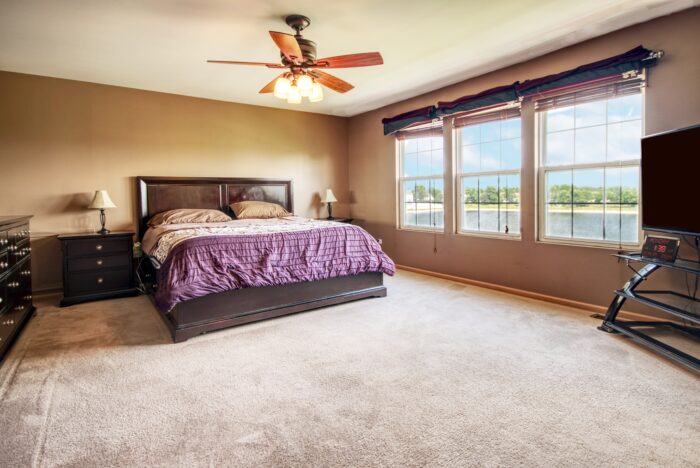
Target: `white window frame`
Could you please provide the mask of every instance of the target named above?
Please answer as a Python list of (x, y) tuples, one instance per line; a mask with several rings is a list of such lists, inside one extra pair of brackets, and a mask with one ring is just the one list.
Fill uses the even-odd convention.
[[(447, 202), (445, 199), (445, 158), (452, 157), (450, 153), (446, 151), (443, 143), (443, 173), (438, 175), (404, 176), (404, 155), (403, 153), (405, 140), (396, 139), (397, 171), (397, 198), (399, 206), (397, 212), (397, 229), (401, 230), (425, 232), (436, 233), (440, 234), (445, 232), (445, 206)], [(403, 183), (407, 181), (414, 181), (417, 180), (431, 180), (442, 181), (443, 185), (443, 199), (442, 203), (443, 209), (443, 226), (427, 226), (409, 225), (405, 224), (405, 194), (403, 188)], [(439, 130), (443, 130), (442, 123)]]
[[(454, 154), (455, 171), (454, 180), (454, 191), (456, 195), (454, 198), (456, 218), (455, 233), (458, 235), (504, 239), (515, 240), (522, 240), (522, 159), (523, 155), (522, 146), (523, 139), (522, 128), (523, 117), (520, 111), (521, 133), (521, 164), (520, 169), (516, 169), (493, 171), (461, 172), (462, 164), (462, 127), (453, 128)], [(462, 189), (462, 179), (466, 177), (476, 177), (501, 176), (518, 175), (520, 182), (519, 186), (520, 198), (518, 205), (520, 222), (520, 228), (517, 232), (513, 233), (464, 229), (462, 225), (464, 198), (464, 192)], [(495, 109), (491, 109), (474, 113), (474, 115), (483, 115), (500, 112), (506, 109), (511, 109), (518, 106), (509, 105)]]
[[(643, 243), (643, 232), (641, 218), (642, 209), (641, 186), (641, 153), (639, 159), (580, 164), (548, 166), (544, 165), (546, 139), (544, 134), (546, 130), (544, 122), (546, 111), (535, 111), (534, 115), (535, 121), (535, 136), (536, 146), (535, 150), (536, 170), (536, 191), (537, 205), (536, 228), (536, 238), (539, 243), (584, 247), (602, 248), (614, 250), (618, 250), (623, 248), (634, 249), (640, 248)], [(546, 236), (546, 229), (546, 176), (547, 172), (551, 172), (582, 169), (626, 168), (624, 167), (639, 167), (638, 196), (638, 243), (632, 243), (600, 239), (589, 239), (569, 237)], [(639, 91), (642, 102), (642, 113), (641, 120), (642, 134), (640, 139), (644, 137), (646, 104), (645, 93), (645, 85)], [(603, 193), (605, 193), (606, 186), (604, 180)]]

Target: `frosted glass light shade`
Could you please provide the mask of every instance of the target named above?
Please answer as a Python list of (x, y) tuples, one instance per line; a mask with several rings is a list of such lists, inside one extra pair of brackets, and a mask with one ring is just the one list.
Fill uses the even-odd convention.
[(296, 104), (301, 103), (301, 96), (299, 90), (296, 86), (292, 85), (289, 89), (289, 91), (287, 97), (287, 102), (291, 104)]
[(336, 202), (338, 201), (334, 194), (330, 188), (329, 187), (326, 191), (325, 198), (321, 201), (324, 203), (331, 203)]
[(281, 99), (287, 99), (289, 90), (291, 86), (290, 80), (285, 77), (281, 77), (276, 80), (274, 90), (274, 96)]
[(99, 209), (116, 208), (109, 195), (106, 190), (97, 190), (91, 203), (89, 206), (89, 209)]
[(307, 75), (302, 75), (297, 78), (296, 83), (299, 90), (301, 96), (308, 97), (312, 91), (313, 81), (311, 77)]
[(309, 96), (309, 101), (312, 102), (318, 102), (323, 100), (323, 93), (322, 86), (318, 83), (314, 83), (312, 87), (311, 92)]

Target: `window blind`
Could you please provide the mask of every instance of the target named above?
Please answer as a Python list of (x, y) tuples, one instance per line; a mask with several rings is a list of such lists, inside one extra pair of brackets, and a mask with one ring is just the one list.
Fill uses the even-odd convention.
[(639, 93), (641, 89), (645, 86), (645, 81), (642, 75), (631, 79), (623, 80), (619, 77), (605, 82), (591, 83), (584, 86), (574, 88), (570, 88), (565, 91), (561, 90), (556, 93), (545, 94), (535, 100), (535, 111), (546, 111), (551, 109), (571, 106), (578, 104), (606, 99)]
[(454, 118), (452, 127), (457, 128), (499, 120), (504, 120), (519, 117), (520, 115), (520, 106), (503, 109), (484, 112), (482, 109), (481, 112), (459, 115)]
[(441, 121), (437, 123), (427, 126), (423, 126), (412, 129), (408, 129), (397, 132), (395, 134), (397, 140), (404, 140), (416, 138), (433, 137), (442, 137), (443, 133)]

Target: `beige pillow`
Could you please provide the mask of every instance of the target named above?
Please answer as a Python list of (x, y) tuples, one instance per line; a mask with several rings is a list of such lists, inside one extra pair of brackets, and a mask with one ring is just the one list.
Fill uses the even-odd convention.
[(232, 221), (231, 217), (221, 211), (212, 209), (176, 209), (159, 213), (153, 216), (148, 223), (149, 226), (155, 226), (169, 224), (198, 223), (219, 222)]
[(268, 218), (277, 218), (291, 215), (283, 207), (278, 204), (260, 201), (245, 201), (233, 203), (230, 206), (234, 213), (237, 219)]

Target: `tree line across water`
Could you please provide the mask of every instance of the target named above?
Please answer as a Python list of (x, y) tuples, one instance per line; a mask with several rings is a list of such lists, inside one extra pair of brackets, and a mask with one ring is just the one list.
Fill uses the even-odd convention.
[[(636, 204), (638, 200), (638, 189), (634, 187), (622, 187), (618, 189), (608, 189), (606, 198), (603, 187), (575, 187), (565, 184), (549, 186), (548, 202), (558, 204), (583, 203), (599, 204), (603, 203), (618, 204)], [(520, 198), (519, 187), (499, 187), (491, 185), (480, 189), (474, 187), (464, 188), (465, 203), (478, 203), (491, 204), (502, 203), (519, 203)], [(443, 203), (443, 191), (437, 188), (429, 188), (419, 183), (411, 191), (414, 202), (428, 202)]]

